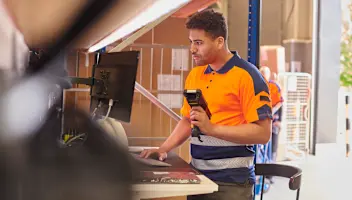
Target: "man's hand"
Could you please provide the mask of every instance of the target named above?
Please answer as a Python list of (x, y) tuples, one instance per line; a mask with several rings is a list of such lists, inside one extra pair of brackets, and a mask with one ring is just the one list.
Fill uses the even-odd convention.
[(199, 128), (203, 134), (208, 134), (212, 132), (214, 125), (212, 124), (211, 123), (206, 113), (202, 107), (198, 106), (196, 107), (192, 107), (190, 114), (191, 124), (192, 124), (199, 127)]
[(164, 151), (160, 149), (146, 149), (141, 152), (140, 157), (145, 158), (152, 157), (157, 156), (160, 161), (162, 161), (166, 159), (167, 157), (167, 153)]

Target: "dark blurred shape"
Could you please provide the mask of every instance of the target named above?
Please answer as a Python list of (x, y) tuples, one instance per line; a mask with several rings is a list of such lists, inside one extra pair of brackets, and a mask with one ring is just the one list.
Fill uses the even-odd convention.
[(100, 19), (104, 12), (114, 3), (118, 2), (118, 0), (91, 0), (86, 4), (82, 10), (82, 12), (78, 13), (73, 22), (64, 33), (53, 42), (50, 46), (46, 47), (46, 53), (41, 56), (32, 72), (37, 73), (45, 69), (46, 64), (56, 57), (58, 55), (67, 48), (72, 47), (73, 44), (84, 32), (86, 30)]
[(61, 123), (56, 111), (54, 109), (42, 128), (25, 142), (24, 148), (27, 159), (26, 166), (20, 179), (21, 193), (25, 200), (94, 200), (117, 200), (115, 199), (127, 200), (132, 198), (132, 193), (131, 188), (134, 178), (135, 170), (133, 161), (124, 147), (117, 145), (111, 137), (107, 134), (87, 115), (80, 111), (69, 108), (65, 110), (64, 116), (67, 120), (68, 126), (86, 135), (83, 141), (77, 141), (71, 145), (61, 143), (60, 132)]
[[(137, 165), (130, 156), (126, 148), (118, 144), (111, 136), (101, 129), (91, 117), (83, 112), (70, 107), (65, 108), (64, 114), (54, 106), (42, 105), (49, 109), (47, 113), (43, 113), (43, 118), (38, 120), (43, 122), (37, 130), (14, 139), (4, 140), (0, 137), (0, 199), (9, 200), (97, 200), (120, 200), (127, 200), (132, 199), (132, 186)], [(66, 78), (65, 66), (61, 66), (61, 61), (65, 59), (66, 50), (85, 29), (91, 25), (116, 0), (91, 0), (73, 22), (71, 27), (53, 44), (41, 52), (32, 54), (29, 68), (26, 74), (16, 86), (25, 86), (27, 80), (40, 78), (45, 79), (46, 87), (42, 86), (37, 90), (46, 89), (50, 88), (55, 100), (54, 104), (62, 104), (57, 99), (62, 98), (59, 94), (62, 89), (71, 87)], [(61, 137), (62, 123), (63, 114), (67, 125), (78, 133), (85, 134), (82, 138), (64, 143)], [(28, 107), (33, 105), (21, 96), (20, 103)], [(8, 116), (8, 113), (0, 113), (4, 116)], [(39, 98), (46, 98), (45, 94)], [(0, 132), (1, 137), (5, 132)], [(6, 134), (11, 136), (11, 132)], [(28, 115), (33, 113), (24, 113)]]
[(26, 73), (29, 74), (33, 72), (34, 71), (36, 71), (36, 68), (40, 59), (43, 55), (46, 52), (42, 49), (31, 49), (29, 53), (29, 64), (27, 68), (26, 69)]
[[(67, 69), (67, 50), (63, 50), (58, 53), (59, 54), (54, 57), (46, 64), (44, 70), (43, 68), (41, 76), (45, 76), (47, 78), (52, 79), (63, 89), (67, 89), (72, 87), (72, 85), (67, 77), (68, 74)], [(28, 76), (33, 75), (39, 70), (40, 64), (39, 66), (40, 60), (44, 58), (42, 57), (48, 56), (48, 52), (51, 52), (47, 49), (33, 49), (30, 51), (29, 58), (30, 56), (28, 66), (26, 69), (26, 75)]]
[(30, 50), (29, 59), (29, 67), (25, 70), (30, 70), (28, 69), (32, 66), (35, 66), (38, 61), (39, 61), (40, 57), (40, 52), (37, 50), (32, 50), (34, 49)]

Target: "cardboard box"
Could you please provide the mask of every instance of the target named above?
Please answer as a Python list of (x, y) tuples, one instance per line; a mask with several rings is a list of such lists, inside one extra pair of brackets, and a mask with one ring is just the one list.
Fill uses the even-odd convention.
[(286, 59), (286, 65), (287, 69), (286, 70), (290, 72), (303, 72), (311, 74), (312, 72), (312, 41), (310, 40), (285, 40), (283, 41), (283, 45), (285, 48), (286, 56), (285, 61)]
[(273, 45), (265, 45), (260, 47), (260, 66), (266, 66), (270, 68), (273, 75), (273, 73), (276, 73), (277, 74), (281, 72), (285, 72), (286, 71), (285, 66), (285, 48), (281, 46)]

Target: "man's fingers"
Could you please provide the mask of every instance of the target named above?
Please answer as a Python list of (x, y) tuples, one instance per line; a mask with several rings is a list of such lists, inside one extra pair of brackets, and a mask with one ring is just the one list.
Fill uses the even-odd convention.
[(191, 121), (200, 121), (200, 116), (198, 114), (194, 114), (196, 115), (193, 115), (190, 117)]
[(148, 151), (148, 152), (145, 157), (145, 158), (149, 158), (152, 152), (150, 151)]
[(191, 115), (190, 117), (191, 121), (194, 121), (196, 116), (195, 115)]
[(192, 124), (199, 127), (201, 123), (198, 121), (191, 121), (191, 125)]
[(190, 112), (190, 116), (191, 116), (195, 115), (199, 113), (198, 111), (192, 111)]
[(165, 153), (160, 153), (159, 158), (160, 161), (164, 161), (167, 157), (167, 154)]
[(144, 157), (146, 153), (146, 150), (144, 150), (140, 153), (140, 157)]
[(166, 153), (162, 153), (158, 151), (152, 150), (145, 150), (141, 152), (140, 157), (143, 158), (149, 158), (151, 154), (155, 153), (156, 151), (158, 154), (159, 160), (161, 161), (166, 159), (167, 158), (167, 154)]
[(145, 150), (144, 153), (142, 151), (143, 155), (142, 153), (141, 156), (143, 158), (148, 158), (150, 156), (151, 152), (150, 150)]
[(159, 156), (159, 160), (162, 161), (166, 159), (166, 156), (164, 154), (160, 154)]
[(205, 112), (202, 107), (198, 106), (194, 106), (196, 107), (192, 107), (192, 111)]

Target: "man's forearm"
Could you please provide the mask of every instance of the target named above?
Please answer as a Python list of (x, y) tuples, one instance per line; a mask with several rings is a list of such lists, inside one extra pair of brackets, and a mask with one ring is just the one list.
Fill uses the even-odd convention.
[[(239, 144), (265, 144), (269, 141), (271, 134), (271, 122), (269, 125), (265, 125), (265, 127), (255, 123), (250, 123), (248, 124), (243, 124), (235, 126), (230, 126), (214, 125), (214, 127), (210, 134), (209, 132), (207, 135), (228, 141)], [(270, 122), (269, 119), (268, 122)]]
[(178, 123), (176, 126), (174, 130), (168, 138), (160, 147), (163, 151), (168, 152), (185, 142), (190, 136), (191, 134), (191, 125), (189, 119), (185, 118), (182, 118)]

